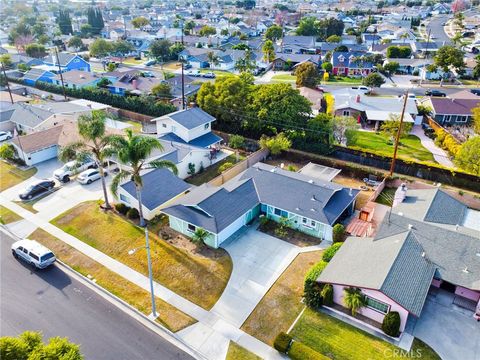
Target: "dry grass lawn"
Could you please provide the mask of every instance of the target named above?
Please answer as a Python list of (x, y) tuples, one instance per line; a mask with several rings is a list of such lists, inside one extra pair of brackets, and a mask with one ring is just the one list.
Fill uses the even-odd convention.
[(22, 217), (5, 207), (1, 206), (0, 207), (0, 224), (8, 224), (22, 219)]
[(225, 360), (261, 360), (261, 358), (236, 343), (232, 341), (230, 341), (230, 342), (227, 354)]
[(37, 172), (37, 168), (32, 168), (25, 171), (19, 169), (13, 165), (7, 163), (3, 161), (0, 161), (0, 192), (5, 190), (19, 183), (24, 181), (32, 176)]
[[(359, 179), (355, 178), (348, 177), (340, 175), (337, 175), (332, 181), (332, 182), (355, 189), (359, 189), (361, 186), (365, 185), (363, 181)], [(372, 194), (374, 189), (370, 188), (366, 191), (361, 191), (357, 197), (355, 208), (359, 211), (367, 202), (367, 201)]]
[(284, 331), (286, 332), (305, 306), (300, 302), (303, 294), (303, 285), (305, 275), (310, 268), (321, 259), (322, 251), (316, 251), (299, 254), (269, 290), (242, 326), (242, 330), (272, 346), (273, 342), (279, 332)]
[[(125, 279), (73, 248), (41, 229), (37, 229), (28, 237), (36, 240), (51, 249), (59, 259), (80, 273), (85, 276), (89, 275), (96, 280), (96, 283), (136, 308), (141, 312), (147, 315), (151, 313), (151, 301), (150, 293)], [(190, 317), (174, 307), (160, 299), (156, 298), (157, 313), (161, 315), (156, 320), (169, 329), (174, 332), (178, 331), (196, 322), (196, 320)]]
[[(154, 277), (156, 281), (189, 300), (208, 310), (213, 306), (223, 292), (231, 273), (232, 267), (232, 261), (227, 252), (221, 249), (211, 252), (212, 256), (193, 255), (182, 249), (177, 248), (161, 239), (156, 235), (150, 232), (150, 242), (152, 250), (152, 262)], [(146, 275), (148, 271), (145, 251), (141, 250), (132, 255), (127, 255), (130, 249), (145, 246), (144, 230), (134, 225), (112, 212), (105, 212), (99, 208), (96, 202), (85, 202), (66, 212), (52, 221), (52, 223), (80, 240)]]

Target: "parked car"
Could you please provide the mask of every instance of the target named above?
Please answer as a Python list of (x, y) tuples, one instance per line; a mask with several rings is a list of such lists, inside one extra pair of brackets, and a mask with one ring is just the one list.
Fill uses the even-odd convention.
[(446, 93), (445, 93), (435, 89), (433, 90), (430, 89), (425, 92), (425, 96), (442, 97), (446, 97)]
[(212, 72), (208, 72), (201, 75), (205, 78), (210, 78), (212, 79), (216, 77), (216, 75)]
[(472, 31), (466, 31), (462, 33), (462, 37), (470, 37), (475, 35), (476, 34)]
[(88, 169), (97, 168), (96, 162), (88, 158), (83, 161), (74, 160), (66, 163), (63, 167), (54, 171), (54, 178), (62, 182), (68, 182), (72, 176), (84, 171)]
[(184, 68), (185, 70), (193, 68), (192, 67), (192, 65), (188, 63), (186, 64), (184, 64)]
[(355, 90), (364, 94), (369, 94), (371, 92), (371, 88), (361, 85), (363, 86), (354, 86), (350, 88), (353, 90)]
[(476, 95), (480, 96), (480, 89), (471, 89), (470, 92)]
[(435, 138), (435, 133), (434, 129), (427, 124), (425, 124), (424, 128), (423, 126), (424, 132), (424, 134), (428, 137), (432, 139)]
[[(410, 99), (416, 99), (416, 95), (412, 93), (408, 93), (407, 97)], [(404, 95), (398, 95), (399, 98), (403, 98)]]
[(19, 198), (22, 200), (29, 200), (39, 195), (49, 192), (53, 189), (55, 185), (55, 181), (46, 179), (44, 180), (37, 181), (29, 185), (29, 186), (19, 193)]
[(10, 131), (4, 132), (6, 131), (0, 131), (0, 141), (2, 141), (2, 142), (7, 140), (12, 139), (12, 135)]
[[(77, 181), (82, 184), (84, 185), (86, 184), (90, 184), (95, 181), (101, 178), (100, 173), (98, 169), (89, 169), (84, 171), (77, 176)], [(107, 172), (105, 170), (103, 175), (107, 176)]]
[(152, 78), (156, 76), (150, 71), (145, 71), (141, 73), (143, 74), (143, 76), (148, 78)]
[(152, 66), (156, 64), (156, 60), (149, 60), (144, 63), (143, 64), (143, 65), (148, 66)]
[(476, 54), (480, 52), (480, 42), (476, 42), (465, 46), (464, 49), (466, 52), (470, 52), (471, 53)]
[(16, 258), (25, 261), (33, 267), (39, 269), (43, 269), (53, 264), (57, 260), (53, 252), (41, 244), (34, 240), (27, 239), (23, 239), (15, 242), (11, 246), (12, 255)]
[(188, 77), (189, 76), (196, 77), (200, 77), (201, 75), (200, 71), (198, 70), (191, 70), (187, 72)]

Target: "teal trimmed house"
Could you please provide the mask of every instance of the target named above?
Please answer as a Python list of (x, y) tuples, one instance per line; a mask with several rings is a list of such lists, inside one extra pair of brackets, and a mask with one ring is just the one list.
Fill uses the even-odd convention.
[(356, 198), (360, 190), (346, 188), (337, 184), (312, 178), (303, 174), (288, 171), (262, 163), (257, 163), (220, 187), (205, 184), (192, 190), (191, 192), (177, 200), (175, 204), (162, 210), (169, 218), (169, 227), (191, 238), (198, 228), (203, 228), (210, 234), (205, 241), (207, 245), (216, 248), (242, 228), (263, 214), (273, 221), (280, 222), (282, 218), (287, 218), (290, 227), (327, 241), (332, 241), (332, 229), (334, 225), (353, 213)]

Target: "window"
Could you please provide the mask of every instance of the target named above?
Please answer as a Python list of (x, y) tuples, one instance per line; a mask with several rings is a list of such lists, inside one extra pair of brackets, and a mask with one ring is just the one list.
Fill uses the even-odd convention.
[(450, 122), (451, 120), (451, 116), (449, 115), (444, 115), (444, 122)]
[(204, 126), (205, 129), (208, 129), (210, 125), (209, 123), (206, 123)]
[(366, 299), (367, 307), (372, 309), (376, 311), (384, 314), (388, 313), (389, 309), (390, 309), (390, 305), (387, 304), (377, 300), (368, 296), (366, 296)]
[(350, 116), (350, 111), (348, 110), (344, 110), (343, 112), (343, 116)]
[(288, 212), (282, 210), (277, 208), (274, 208), (274, 214), (281, 217), (288, 217)]
[(121, 194), (120, 195), (120, 200), (124, 202), (129, 204), (130, 203), (128, 199), (125, 195)]
[(313, 228), (316, 226), (316, 221), (307, 219), (308, 218), (303, 217), (302, 220), (302, 222), (303, 226)]
[(168, 126), (164, 123), (162, 123), (162, 127), (165, 128)]
[(188, 224), (187, 229), (189, 232), (195, 232), (196, 230), (196, 226), (192, 225), (193, 224)]
[(468, 117), (466, 116), (458, 116), (457, 118), (457, 122), (463, 122), (461, 123), (466, 122), (467, 122)]
[(29, 254), (31, 258), (32, 258), (38, 261), (39, 259), (40, 258), (36, 255), (30, 252)]

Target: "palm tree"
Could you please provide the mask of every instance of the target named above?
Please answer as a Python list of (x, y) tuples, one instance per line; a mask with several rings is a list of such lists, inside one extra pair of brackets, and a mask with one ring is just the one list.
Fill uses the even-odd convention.
[(106, 135), (106, 124), (105, 126), (106, 114), (104, 111), (95, 110), (89, 115), (84, 115), (80, 116), (77, 122), (78, 131), (83, 141), (79, 141), (68, 144), (60, 149), (59, 156), (60, 160), (65, 162), (74, 159), (82, 159), (89, 157), (94, 159), (98, 167), (101, 179), (105, 202), (104, 208), (111, 209), (108, 197), (105, 178), (106, 174), (102, 165), (112, 153), (111, 145), (115, 135)]
[(192, 237), (192, 242), (196, 244), (200, 245), (204, 244), (205, 241), (210, 234), (209, 233), (209, 232), (202, 228), (197, 228)]
[(159, 140), (155, 138), (134, 134), (131, 129), (126, 129), (126, 137), (116, 136), (112, 144), (112, 148), (117, 157), (119, 162), (125, 166), (114, 178), (111, 185), (111, 190), (116, 199), (118, 196), (118, 188), (121, 182), (129, 178), (134, 182), (136, 190), (137, 198), (139, 205), (138, 209), (140, 218), (140, 226), (145, 226), (145, 221), (143, 217), (142, 202), (141, 193), (143, 185), (141, 174), (143, 170), (151, 169), (168, 168), (175, 174), (179, 173), (174, 163), (164, 160), (159, 160), (147, 161), (153, 150), (163, 150), (163, 147)]
[(358, 288), (354, 288), (350, 287), (344, 289), (344, 294), (345, 292), (344, 298), (343, 300), (346, 307), (351, 311), (353, 317), (361, 307), (365, 306), (365, 298), (360, 289)]
[(211, 51), (207, 53), (207, 57), (210, 65), (210, 68), (213, 68), (212, 65), (215, 66), (217, 66), (219, 64), (220, 60), (218, 56), (212, 51)]

